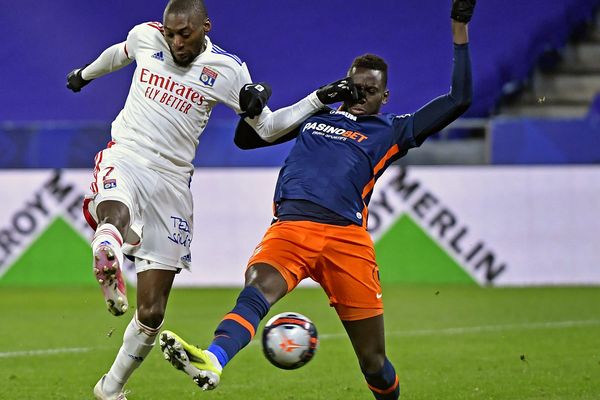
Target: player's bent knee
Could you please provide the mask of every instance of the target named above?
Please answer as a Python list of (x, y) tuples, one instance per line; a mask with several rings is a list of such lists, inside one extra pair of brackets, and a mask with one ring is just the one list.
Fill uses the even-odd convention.
[(385, 360), (385, 353), (373, 353), (366, 351), (358, 354), (359, 362), (361, 370), (364, 374), (370, 374), (374, 373), (378, 371), (383, 367)]
[(100, 224), (105, 223), (109, 223), (115, 226), (124, 238), (129, 227), (130, 221), (129, 208), (125, 204), (118, 201), (110, 200), (106, 200), (99, 203), (96, 210)]
[(269, 302), (271, 304), (273, 304), (285, 295), (288, 289), (287, 281), (275, 267), (267, 264), (256, 264), (249, 267), (246, 273), (246, 286), (252, 286), (258, 289)]
[(139, 305), (137, 312), (137, 317), (140, 323), (151, 328), (159, 328), (161, 325), (164, 318), (165, 312), (165, 308), (159, 305), (155, 304), (156, 305), (147, 306)]

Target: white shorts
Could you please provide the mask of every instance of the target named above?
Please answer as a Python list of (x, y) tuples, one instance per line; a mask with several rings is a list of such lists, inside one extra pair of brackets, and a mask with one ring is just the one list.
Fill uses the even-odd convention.
[(130, 154), (117, 150), (116, 146), (104, 150), (97, 154), (94, 172), (94, 180), (91, 185), (92, 194), (84, 204), (84, 214), (91, 227), (95, 230), (98, 220), (95, 208), (102, 202), (109, 200), (119, 201), (128, 207), (130, 214), (130, 229), (124, 240), (123, 253), (136, 258), (136, 270), (139, 264), (145, 264), (147, 269), (152, 269), (151, 265), (162, 265), (161, 269), (171, 269), (176, 271), (183, 268), (189, 269), (191, 262), (190, 246), (193, 235), (193, 202), (189, 184), (189, 177), (168, 172), (153, 170), (144, 163), (144, 159), (138, 159)]

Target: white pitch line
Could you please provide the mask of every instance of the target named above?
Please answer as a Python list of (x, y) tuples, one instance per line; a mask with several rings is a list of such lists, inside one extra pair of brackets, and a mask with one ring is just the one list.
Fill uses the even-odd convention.
[(0, 352), (0, 358), (16, 358), (21, 357), (42, 356), (59, 354), (74, 353), (83, 353), (91, 351), (96, 348), (57, 348), (55, 349), (31, 350), (27, 351), (7, 352)]
[[(558, 329), (589, 326), (600, 326), (600, 320), (580, 320), (578, 321), (559, 321), (516, 324), (492, 325), (431, 329), (386, 332), (387, 337), (393, 336), (410, 337), (440, 335), (454, 335), (521, 330), (552, 329)], [(99, 349), (91, 347), (89, 348), (64, 348), (37, 350), (10, 352), (0, 352), (0, 358), (12, 358), (53, 355), (57, 354), (78, 353), (84, 353)], [(337, 333), (335, 334), (320, 334), (318, 339), (323, 340), (338, 339), (347, 337), (346, 333)], [(253, 340), (250, 345), (261, 343), (257, 340)]]
[[(560, 321), (499, 325), (476, 326), (466, 327), (444, 328), (386, 332), (386, 336), (414, 337), (419, 336), (446, 335), (455, 335), (490, 332), (497, 332), (517, 330), (555, 329), (600, 325), (600, 320), (581, 320), (577, 321)], [(339, 334), (327, 334), (319, 335), (319, 339), (332, 339), (343, 338), (347, 336), (344, 332)]]

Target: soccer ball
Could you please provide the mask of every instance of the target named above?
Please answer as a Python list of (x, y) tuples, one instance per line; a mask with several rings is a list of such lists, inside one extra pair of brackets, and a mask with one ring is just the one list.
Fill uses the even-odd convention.
[(318, 346), (318, 336), (316, 328), (310, 319), (301, 314), (292, 312), (286, 312), (274, 316), (267, 322), (264, 328), (262, 338), (263, 351), (266, 359), (278, 368), (290, 370), (299, 368), (309, 362), (313, 357)]

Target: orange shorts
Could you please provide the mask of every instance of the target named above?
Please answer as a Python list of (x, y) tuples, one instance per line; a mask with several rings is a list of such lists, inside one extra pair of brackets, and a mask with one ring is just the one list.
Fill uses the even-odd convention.
[(288, 292), (292, 290), (304, 279), (308, 277), (319, 283), (329, 297), (330, 303), (336, 310), (341, 319), (345, 321), (359, 320), (383, 314), (383, 307), (378, 267), (375, 260), (375, 254), (372, 239), (365, 229), (356, 225), (338, 226), (306, 221), (281, 221), (271, 225), (249, 261), (248, 266), (261, 263), (269, 264), (278, 270), (287, 282)]

